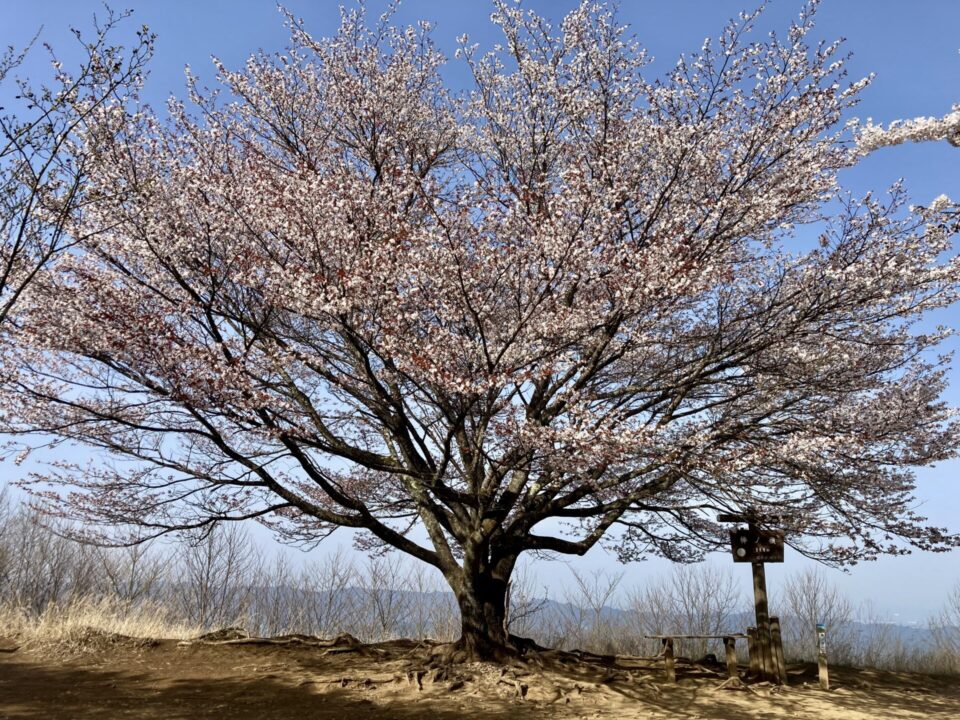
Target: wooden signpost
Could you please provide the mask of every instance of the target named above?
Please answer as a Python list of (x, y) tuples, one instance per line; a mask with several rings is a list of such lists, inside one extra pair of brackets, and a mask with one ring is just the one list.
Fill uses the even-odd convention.
[(772, 635), (767, 596), (764, 562), (784, 562), (784, 535), (782, 531), (759, 529), (755, 516), (734, 514), (722, 514), (717, 517), (718, 522), (746, 523), (746, 527), (737, 528), (730, 531), (731, 547), (734, 562), (750, 562), (752, 566), (756, 620), (755, 639), (753, 643), (757, 656), (755, 660), (751, 648), (751, 670), (755, 667), (760, 679), (786, 684), (786, 669), (782, 661), (783, 653), (780, 641), (779, 622), (775, 622), (776, 634)]

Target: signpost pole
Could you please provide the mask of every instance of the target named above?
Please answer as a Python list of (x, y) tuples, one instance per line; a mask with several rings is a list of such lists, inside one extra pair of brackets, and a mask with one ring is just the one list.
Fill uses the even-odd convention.
[[(776, 683), (785, 681), (785, 667), (781, 667), (780, 652), (774, 657), (779, 643), (779, 631), (776, 638), (772, 637), (766, 585), (764, 562), (784, 562), (784, 535), (782, 531), (776, 531), (760, 528), (757, 514), (750, 512), (740, 514), (728, 513), (720, 514), (716, 520), (720, 522), (746, 523), (748, 527), (731, 530), (730, 535), (734, 562), (751, 562), (754, 589), (756, 622), (755, 637), (751, 651), (751, 666), (754, 666), (753, 650), (755, 649), (757, 674), (760, 679)], [(775, 519), (768, 516), (767, 521)]]
[(756, 677), (760, 675), (759, 652), (757, 637), (757, 631), (755, 627), (747, 627), (749, 662), (749, 667), (750, 675)]
[(755, 603), (756, 622), (760, 661), (760, 672), (763, 679), (774, 681), (774, 668), (771, 644), (770, 628), (764, 565), (763, 562), (752, 562)]
[(770, 616), (770, 627), (773, 657), (775, 662), (777, 674), (779, 681), (782, 685), (787, 685), (788, 679), (782, 642), (782, 633), (779, 618), (775, 616)]

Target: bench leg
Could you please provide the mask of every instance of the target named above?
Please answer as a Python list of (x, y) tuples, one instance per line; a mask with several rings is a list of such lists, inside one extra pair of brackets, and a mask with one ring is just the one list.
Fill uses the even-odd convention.
[(730, 678), (739, 678), (738, 672), (735, 644), (735, 638), (731, 637), (724, 637), (723, 642), (724, 642), (728, 674)]
[(674, 651), (674, 642), (673, 638), (664, 638), (662, 641), (665, 666), (666, 681), (672, 683), (676, 682)]

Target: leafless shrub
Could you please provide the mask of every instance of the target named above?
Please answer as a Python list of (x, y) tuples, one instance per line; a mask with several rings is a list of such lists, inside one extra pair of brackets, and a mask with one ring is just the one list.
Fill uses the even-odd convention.
[(253, 570), (248, 574), (250, 585), (247, 593), (248, 599), (244, 627), (250, 632), (268, 637), (300, 631), (304, 624), (305, 603), (308, 599), (303, 592), (302, 578), (292, 567), (286, 554), (280, 553), (269, 559), (258, 553)]
[(343, 550), (338, 548), (337, 552), (318, 561), (310, 561), (304, 568), (301, 576), (304, 590), (309, 597), (304, 618), (304, 631), (310, 634), (331, 637), (348, 628), (354, 627), (357, 621), (357, 602), (351, 590), (356, 585), (357, 577), (355, 565)]
[[(743, 601), (738, 582), (729, 571), (705, 565), (682, 565), (676, 567), (672, 572), (630, 592), (626, 601), (631, 619), (632, 633), (637, 640), (637, 653), (652, 654), (660, 650), (657, 641), (640, 641), (644, 635), (682, 634), (697, 635), (721, 635), (742, 630), (736, 623), (735, 617), (743, 610)], [(719, 653), (719, 641), (685, 640), (682, 651), (685, 655), (701, 657), (708, 652)]]
[(438, 596), (436, 602), (432, 604), (433, 612), (431, 630), (423, 637), (444, 642), (452, 642), (460, 636), (461, 622), (459, 607), (453, 594), (445, 591), (442, 595)]
[[(866, 602), (861, 605), (857, 616), (858, 630), (850, 640), (848, 652), (839, 652), (834, 647), (833, 633), (831, 631), (828, 649), (831, 661), (840, 664), (880, 668), (885, 666), (894, 638), (893, 627), (871, 602)], [(864, 633), (864, 626), (870, 630)]]
[(248, 533), (241, 526), (230, 524), (214, 527), (209, 533), (187, 539), (174, 557), (174, 572), (170, 579), (171, 600), (177, 605), (180, 615), (188, 623), (209, 629), (242, 623), (251, 599), (251, 589), (257, 561), (255, 549)]
[(7, 514), (2, 537), (3, 550), (0, 554), (3, 563), (0, 567), (0, 595), (5, 603), (14, 605), (36, 614), (50, 604), (66, 605), (73, 599), (85, 596), (94, 591), (99, 580), (100, 569), (91, 549), (62, 537), (60, 523), (40, 516), (26, 507), (20, 507)]
[(825, 624), (827, 628), (830, 657), (832, 661), (848, 665), (854, 657), (857, 639), (853, 626), (853, 608), (849, 600), (827, 578), (819, 568), (809, 568), (787, 577), (781, 595), (774, 602), (782, 608), (781, 617), (785, 653), (789, 659), (812, 661), (817, 658), (817, 623)]
[(361, 612), (360, 617), (359, 636), (364, 639), (375, 641), (393, 639), (399, 635), (401, 621), (406, 614), (409, 598), (403, 589), (407, 583), (408, 571), (404, 563), (397, 562), (392, 558), (377, 556), (368, 559), (360, 577)]
[(618, 652), (618, 634), (615, 629), (618, 621), (612, 607), (616, 592), (623, 578), (623, 573), (608, 574), (600, 570), (589, 572), (571, 570), (573, 581), (566, 591), (556, 619), (556, 641), (560, 647), (590, 649), (605, 653)]
[(10, 552), (8, 540), (8, 529), (11, 512), (11, 505), (8, 490), (6, 484), (0, 488), (0, 600), (4, 599), (4, 593), (3, 588), (7, 587), (6, 576), (6, 570), (10, 562)]
[(436, 570), (422, 563), (415, 563), (407, 573), (404, 588), (409, 594), (406, 616), (402, 623), (404, 634), (417, 639), (427, 638), (446, 641), (454, 640), (460, 633), (459, 612), (454, 598), (447, 588), (446, 584)]
[(100, 592), (129, 604), (134, 605), (144, 600), (155, 598), (162, 593), (168, 559), (156, 551), (152, 542), (118, 549), (94, 547), (92, 553), (101, 574), (99, 580)]
[(548, 591), (546, 587), (539, 587), (536, 582), (536, 578), (529, 565), (524, 564), (517, 567), (510, 582), (508, 590), (507, 613), (507, 627), (509, 633), (525, 637), (531, 637), (542, 632), (543, 614), (548, 602)]
[(960, 582), (957, 582), (952, 589), (940, 612), (930, 619), (929, 624), (931, 637), (930, 642), (931, 663), (934, 671), (945, 673), (960, 673)]

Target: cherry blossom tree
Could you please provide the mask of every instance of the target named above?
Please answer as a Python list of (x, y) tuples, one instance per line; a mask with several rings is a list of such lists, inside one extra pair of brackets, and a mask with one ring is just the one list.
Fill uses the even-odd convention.
[(46, 46), (55, 73), (52, 85), (36, 87), (25, 80), (14, 78), (31, 48), (17, 53), (11, 46), (0, 59), (0, 85), (15, 93), (16, 115), (8, 108), (0, 108), (0, 324), (7, 318), (28, 284), (55, 255), (70, 248), (75, 238), (67, 233), (67, 223), (75, 211), (86, 202), (85, 189), (88, 155), (79, 139), (104, 106), (125, 102), (137, 93), (152, 53), (154, 37), (144, 28), (137, 32), (134, 46), (127, 51), (109, 41), (129, 13), (118, 14), (107, 9), (105, 19), (94, 23), (94, 38), (86, 40), (78, 30), (74, 31), (83, 56), (79, 69), (68, 73), (50, 46)]
[(956, 139), (957, 114), (882, 128), (843, 120), (869, 81), (847, 81), (839, 43), (810, 45), (813, 5), (783, 35), (756, 39), (746, 14), (660, 79), (648, 80), (644, 52), (605, 8), (585, 2), (554, 28), (542, 17), (499, 1), (492, 15), (505, 41), (485, 55), (464, 36), (458, 53), (473, 73), (473, 89), (462, 97), (445, 88), (428, 25), (405, 29), (346, 10), (336, 36), (317, 40), (291, 15), (292, 43), (283, 55), (256, 54), (241, 71), (218, 65), (219, 91), (190, 80), (188, 102), (170, 101), (168, 118), (118, 102), (102, 108), (86, 137), (89, 202), (70, 215), (73, 248), (39, 272), (5, 331), (0, 423), (11, 433), (70, 442), (99, 451), (90, 464), (59, 463), (28, 481), (41, 501), (117, 542), (255, 517), (289, 542), (315, 543), (339, 527), (354, 528), (363, 548), (400, 550), (440, 569), (456, 596), (462, 616), (461, 648), (468, 657), (501, 657), (513, 648), (503, 622), (507, 584), (521, 553), (580, 554), (604, 544), (625, 561), (652, 554), (687, 562), (725, 543), (718, 510), (777, 517), (794, 549), (836, 564), (918, 548), (948, 550), (957, 538), (914, 514), (914, 468), (955, 456), (960, 437), (953, 411), (941, 400), (949, 358), (936, 355), (950, 328), (929, 328), (928, 313), (957, 301), (960, 261), (950, 255), (959, 209), (947, 198), (907, 209), (904, 189), (855, 200), (839, 186), (836, 175), (875, 148), (906, 141)]

